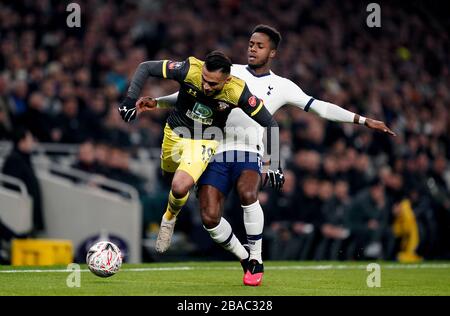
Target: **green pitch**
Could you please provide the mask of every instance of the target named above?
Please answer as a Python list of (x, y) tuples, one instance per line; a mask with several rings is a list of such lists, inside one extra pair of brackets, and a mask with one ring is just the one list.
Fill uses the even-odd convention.
[(265, 266), (265, 273), (262, 287), (247, 287), (242, 284), (242, 272), (238, 262), (194, 262), (124, 265), (116, 275), (105, 279), (97, 277), (88, 271), (85, 265), (81, 266), (79, 282), (80, 287), (68, 287), (67, 280), (72, 285), (76, 284), (77, 279), (73, 271), (67, 271), (65, 267), (22, 267), (0, 266), (0, 296), (7, 295), (144, 295), (158, 296), (162, 295), (179, 296), (271, 296), (362, 295), (450, 295), (450, 262), (438, 262), (406, 265), (387, 262), (377, 262), (380, 266), (380, 287), (368, 287), (367, 280), (372, 272), (366, 271), (367, 263), (319, 262), (275, 262), (266, 261)]

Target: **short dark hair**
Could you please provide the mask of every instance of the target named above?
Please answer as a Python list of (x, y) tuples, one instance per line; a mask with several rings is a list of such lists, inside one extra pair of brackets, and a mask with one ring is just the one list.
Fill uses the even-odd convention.
[(274, 28), (270, 26), (261, 24), (255, 27), (252, 32), (252, 36), (255, 33), (263, 33), (267, 35), (269, 37), (272, 44), (272, 48), (274, 49), (278, 49), (278, 47), (282, 39), (281, 34)]
[(24, 139), (26, 138), (27, 134), (29, 131), (26, 127), (22, 126), (17, 126), (11, 133), (11, 139), (13, 143), (13, 144), (16, 148), (20, 142)]
[(222, 73), (229, 74), (231, 70), (232, 63), (229, 57), (228, 57), (223, 53), (220, 51), (213, 51), (206, 56), (205, 63), (206, 69), (209, 71), (215, 71), (220, 70)]

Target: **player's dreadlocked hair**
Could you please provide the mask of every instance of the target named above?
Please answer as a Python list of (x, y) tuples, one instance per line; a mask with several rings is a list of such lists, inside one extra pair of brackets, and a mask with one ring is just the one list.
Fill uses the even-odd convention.
[(215, 71), (219, 70), (223, 73), (225, 74), (229, 74), (231, 70), (232, 63), (230, 59), (223, 53), (219, 51), (213, 51), (206, 56), (205, 63), (206, 69), (209, 71)]
[(272, 49), (278, 49), (278, 47), (282, 39), (281, 34), (274, 28), (270, 26), (261, 24), (255, 27), (252, 32), (252, 36), (255, 33), (263, 33), (267, 35), (269, 37), (272, 44)]

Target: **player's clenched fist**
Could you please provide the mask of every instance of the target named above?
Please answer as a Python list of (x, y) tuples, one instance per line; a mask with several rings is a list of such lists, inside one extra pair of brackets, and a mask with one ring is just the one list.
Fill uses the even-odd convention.
[(138, 100), (127, 97), (122, 101), (118, 109), (120, 114), (122, 118), (125, 122), (129, 122), (133, 120), (141, 113), (147, 111), (152, 110), (157, 107), (157, 101), (153, 98), (146, 96), (147, 97), (142, 97)]
[(155, 109), (157, 106), (157, 102), (154, 98), (147, 96), (143, 96), (145, 97), (141, 97), (136, 103), (137, 110), (137, 114), (139, 114), (143, 112)]

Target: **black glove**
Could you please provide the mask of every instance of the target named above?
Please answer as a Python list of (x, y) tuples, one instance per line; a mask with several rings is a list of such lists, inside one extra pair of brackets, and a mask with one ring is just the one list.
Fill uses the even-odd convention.
[(263, 186), (264, 186), (269, 182), (270, 182), (270, 186), (278, 191), (280, 191), (282, 188), (285, 181), (285, 178), (281, 167), (280, 165), (276, 171), (269, 169), (268, 170), (264, 182)]
[(137, 115), (137, 109), (135, 105), (137, 100), (127, 97), (120, 103), (118, 110), (122, 118), (125, 122), (129, 122), (135, 119)]

